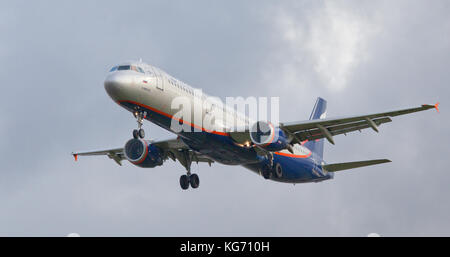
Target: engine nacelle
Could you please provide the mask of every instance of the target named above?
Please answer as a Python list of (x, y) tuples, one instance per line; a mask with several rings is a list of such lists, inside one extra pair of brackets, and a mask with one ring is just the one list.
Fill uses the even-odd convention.
[(124, 154), (127, 160), (133, 164), (140, 167), (151, 168), (162, 165), (164, 160), (164, 155), (163, 151), (156, 146), (152, 145), (150, 141), (138, 139), (130, 139), (125, 145), (124, 150)]
[(251, 128), (250, 133), (250, 137), (253, 143), (269, 151), (279, 151), (288, 148), (288, 141), (286, 136), (284, 132), (278, 127), (274, 127), (272, 123), (261, 121), (257, 121)]

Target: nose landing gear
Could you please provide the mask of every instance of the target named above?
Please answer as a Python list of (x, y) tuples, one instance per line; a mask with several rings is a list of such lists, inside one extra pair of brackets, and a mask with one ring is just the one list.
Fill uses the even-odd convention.
[(133, 135), (133, 137), (134, 139), (141, 138), (143, 139), (145, 137), (145, 133), (144, 129), (140, 128), (142, 129), (134, 129), (132, 133)]
[(143, 120), (144, 118), (145, 120), (147, 113), (148, 112), (137, 111), (133, 113), (133, 114), (137, 121), (138, 125), (138, 129), (134, 129), (132, 135), (133, 133), (133, 138), (137, 139), (139, 138), (143, 139), (145, 136), (145, 132), (143, 128), (142, 130)]

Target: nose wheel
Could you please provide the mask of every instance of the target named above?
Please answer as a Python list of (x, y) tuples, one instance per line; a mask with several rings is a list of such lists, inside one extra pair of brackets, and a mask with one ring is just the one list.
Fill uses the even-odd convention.
[(134, 129), (132, 135), (133, 133), (133, 138), (138, 139), (138, 138), (142, 138), (142, 140), (145, 136), (145, 132), (143, 128), (142, 129), (143, 121), (146, 117), (147, 113), (145, 112), (141, 112), (137, 111), (133, 113), (136, 120), (138, 124), (138, 129)]
[(145, 136), (145, 132), (144, 129), (140, 128), (142, 129), (134, 129), (132, 133), (133, 134), (133, 138), (138, 139), (138, 138), (142, 138), (142, 140)]

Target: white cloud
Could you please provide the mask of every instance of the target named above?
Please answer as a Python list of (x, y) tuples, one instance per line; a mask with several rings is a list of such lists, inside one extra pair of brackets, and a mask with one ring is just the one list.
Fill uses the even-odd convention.
[[(296, 61), (290, 65), (310, 65), (313, 69), (314, 75), (320, 84), (331, 90), (341, 90), (346, 87), (356, 67), (369, 57), (368, 42), (377, 34), (378, 28), (376, 23), (373, 18), (357, 8), (348, 8), (339, 2), (327, 1), (321, 5), (311, 9), (303, 14), (286, 8), (279, 8), (276, 14), (275, 23), (283, 41), (286, 43), (290, 55), (289, 57)], [(299, 72), (298, 67), (286, 67), (283, 69)], [(303, 75), (299, 75), (298, 80), (304, 81)]]

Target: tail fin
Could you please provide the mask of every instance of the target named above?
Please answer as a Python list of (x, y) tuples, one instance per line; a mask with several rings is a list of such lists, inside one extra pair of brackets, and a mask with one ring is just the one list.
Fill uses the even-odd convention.
[[(310, 117), (310, 120), (320, 119), (326, 117), (326, 110), (327, 104), (326, 100), (322, 99), (323, 98), (318, 97), (315, 104)], [(319, 140), (306, 142), (304, 145), (306, 147), (310, 150), (315, 153), (323, 159), (324, 140), (325, 139), (321, 139)]]

